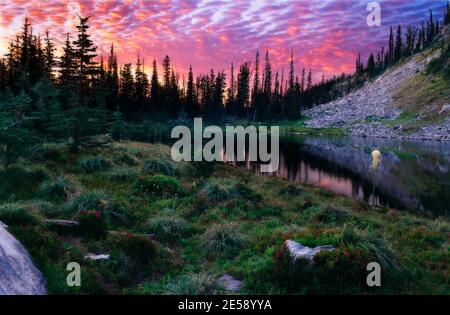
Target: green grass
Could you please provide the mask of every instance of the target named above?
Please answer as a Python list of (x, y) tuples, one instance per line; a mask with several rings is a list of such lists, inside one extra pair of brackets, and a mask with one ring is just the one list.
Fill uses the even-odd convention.
[(438, 114), (443, 105), (450, 103), (450, 81), (439, 74), (434, 74), (433, 73), (419, 73), (404, 82), (394, 96), (394, 105), (404, 111), (397, 120), (384, 122), (389, 126), (403, 125), (404, 131), (414, 131), (421, 127), (433, 124), (441, 123), (450, 114), (442, 115)]
[[(449, 226), (447, 218), (431, 219), (389, 209), (380, 209), (322, 189), (288, 182), (276, 177), (255, 176), (250, 170), (225, 164), (204, 165), (184, 163), (175, 166), (179, 171), (167, 177), (164, 165), (172, 164), (169, 147), (132, 142), (118, 142), (107, 148), (98, 149), (96, 155), (116, 164), (107, 172), (81, 172), (67, 161), (79, 161), (91, 156), (92, 152), (82, 151), (78, 154), (64, 153), (68, 159), (54, 158), (39, 162), (28, 161), (27, 165), (0, 171), (0, 176), (9, 181), (0, 210), (0, 218), (10, 225), (10, 231), (23, 243), (47, 278), (51, 294), (214, 294), (223, 293), (214, 281), (223, 274), (230, 274), (244, 282), (242, 294), (330, 294), (448, 294)], [(333, 245), (337, 250), (316, 256), (313, 267), (302, 261), (294, 265), (282, 245), (288, 238), (308, 246)], [(48, 219), (80, 219), (84, 226), (101, 233), (88, 233), (83, 229), (76, 231), (52, 231), (41, 220)], [(83, 287), (69, 289), (65, 284), (66, 264), (73, 261), (83, 262)], [(383, 266), (383, 287), (376, 289), (365, 286), (366, 266), (370, 261), (379, 261)], [(39, 189), (44, 181), (58, 178), (61, 174), (75, 183), (79, 193), (65, 198), (66, 183), (56, 185), (57, 189)], [(110, 253), (110, 261), (86, 262), (83, 257), (89, 253)], [(151, 159), (162, 162), (148, 175), (142, 165)], [(37, 173), (43, 175), (24, 186), (15, 186), (12, 182), (25, 182)], [(64, 198), (52, 198), (52, 191)]]

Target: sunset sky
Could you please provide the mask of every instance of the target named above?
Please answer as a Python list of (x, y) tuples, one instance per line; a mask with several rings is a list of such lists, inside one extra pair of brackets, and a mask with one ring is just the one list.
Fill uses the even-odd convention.
[(213, 68), (217, 70), (228, 70), (231, 60), (236, 64), (252, 60), (258, 48), (262, 54), (268, 48), (275, 70), (287, 69), (290, 50), (294, 48), (297, 68), (312, 68), (316, 81), (324, 73), (326, 77), (345, 72), (353, 72), (357, 52), (362, 51), (364, 58), (370, 50), (375, 51), (386, 44), (390, 25), (405, 24), (417, 24), (428, 18), (428, 9), (432, 8), (436, 15), (441, 19), (446, 0), (389, 0), (379, 1), (382, 9), (382, 26), (370, 28), (366, 24), (368, 0), (337, 1), (325, 0), (252, 0), (77, 0), (0, 0), (0, 55), (4, 54), (9, 41), (19, 30), (26, 14), (30, 19), (36, 33), (44, 33), (47, 28), (60, 45), (66, 32), (75, 33), (76, 14), (91, 15), (91, 33), (102, 54), (107, 55), (111, 42), (116, 46), (120, 63), (135, 62), (138, 54), (145, 58), (148, 69), (154, 57), (159, 65), (166, 54), (170, 55), (176, 71), (186, 73), (191, 63), (196, 74), (206, 72)]

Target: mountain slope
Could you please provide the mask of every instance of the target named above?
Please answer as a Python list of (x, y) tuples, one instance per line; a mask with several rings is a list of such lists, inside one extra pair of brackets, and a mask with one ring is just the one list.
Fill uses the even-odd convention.
[(428, 74), (427, 69), (428, 64), (440, 55), (440, 50), (429, 50), (414, 56), (390, 69), (375, 80), (367, 83), (360, 89), (332, 102), (318, 106), (304, 113), (307, 117), (306, 126), (313, 128), (334, 128), (339, 127), (347, 129), (349, 135), (358, 136), (429, 140), (450, 140), (450, 110), (440, 113), (445, 106), (450, 103), (450, 82), (439, 75)]

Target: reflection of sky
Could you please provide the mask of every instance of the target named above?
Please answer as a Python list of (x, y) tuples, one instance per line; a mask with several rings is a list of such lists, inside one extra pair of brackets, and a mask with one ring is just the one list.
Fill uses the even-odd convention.
[(209, 71), (211, 67), (217, 70), (228, 70), (230, 62), (240, 63), (254, 59), (255, 51), (269, 49), (275, 69), (287, 68), (291, 48), (295, 50), (297, 68), (312, 68), (317, 80), (323, 73), (328, 77), (334, 74), (353, 71), (357, 52), (361, 51), (365, 57), (369, 50), (375, 50), (386, 44), (390, 24), (417, 23), (427, 18), (429, 8), (433, 8), (440, 17), (446, 0), (388, 0), (380, 1), (382, 8), (382, 27), (369, 28), (366, 23), (368, 0), (346, 0), (340, 1), (322, 0), (310, 1), (288, 0), (73, 0), (0, 0), (0, 53), (4, 53), (7, 43), (19, 29), (25, 15), (30, 17), (36, 33), (43, 33), (47, 28), (61, 43), (66, 32), (74, 32), (74, 20), (77, 12), (86, 15), (92, 15), (92, 33), (103, 54), (107, 54), (110, 43), (115, 43), (122, 63), (135, 60), (138, 53), (145, 58), (147, 70), (155, 57), (160, 63), (166, 53), (171, 56), (176, 70), (185, 73), (191, 63), (196, 73)]

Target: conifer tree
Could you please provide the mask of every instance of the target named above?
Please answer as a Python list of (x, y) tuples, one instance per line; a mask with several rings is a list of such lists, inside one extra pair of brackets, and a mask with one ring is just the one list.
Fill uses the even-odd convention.
[(295, 74), (294, 63), (294, 53), (292, 48), (291, 55), (290, 63), (289, 80), (289, 91), (293, 91), (294, 89), (294, 83), (295, 85), (294, 78)]
[(310, 91), (312, 87), (312, 70), (310, 69), (308, 74), (307, 83), (307, 91)]
[(234, 112), (235, 116), (244, 116), (249, 106), (249, 88), (250, 72), (250, 68), (249, 63), (244, 63), (241, 67), (238, 75), (237, 92), (236, 101), (237, 105), (237, 109), (235, 113)]
[(133, 98), (135, 94), (134, 87), (135, 87), (134, 78), (132, 72), (132, 67), (131, 63), (126, 63), (123, 68), (120, 75), (120, 109), (125, 118), (131, 118), (132, 112), (132, 107), (134, 99)]
[(53, 69), (56, 64), (55, 55), (54, 53), (56, 50), (55, 46), (52, 40), (49, 35), (49, 31), (47, 30), (45, 34), (45, 38), (44, 59), (44, 71), (50, 80), (54, 81), (54, 76)]
[(161, 100), (160, 85), (158, 77), (157, 63), (155, 58), (153, 62), (153, 67), (151, 81), (150, 93), (151, 99), (151, 107), (152, 109), (155, 113), (155, 115), (160, 112), (161, 108)]
[(372, 78), (374, 77), (376, 73), (375, 66), (375, 60), (373, 55), (371, 52), (369, 59), (368, 58), (367, 68), (367, 72), (370, 78)]
[(192, 66), (190, 65), (188, 77), (187, 89), (186, 96), (186, 110), (189, 116), (191, 117), (195, 117), (196, 113), (195, 96), (194, 86), (194, 82)]
[(108, 62), (106, 76), (106, 86), (107, 90), (106, 103), (107, 108), (111, 111), (117, 111), (118, 109), (119, 82), (118, 64), (117, 60), (117, 56), (114, 51), (114, 45), (111, 45), (110, 54), (108, 58)]
[(254, 82), (252, 92), (252, 107), (255, 111), (256, 110), (258, 106), (257, 101), (258, 103), (259, 93), (259, 84), (260, 86), (259, 77), (259, 63), (260, 65), (259, 56), (259, 51), (256, 52), (255, 63), (255, 67)]
[(140, 115), (147, 110), (147, 105), (149, 90), (149, 84), (147, 74), (145, 73), (144, 66), (141, 62), (140, 56), (138, 56), (135, 72), (135, 86), (134, 90), (135, 114)]
[(0, 143), (3, 147), (0, 152), (0, 156), (6, 166), (11, 164), (20, 156), (29, 153), (32, 146), (37, 140), (34, 134), (30, 129), (31, 123), (30, 114), (32, 110), (31, 107), (32, 100), (23, 89), (17, 96), (11, 94), (5, 95), (0, 100)]
[(402, 58), (403, 54), (403, 44), (402, 33), (402, 29), (400, 25), (399, 24), (397, 31), (395, 49), (395, 55), (394, 59), (395, 61), (399, 61)]
[(388, 59), (390, 65), (394, 60), (395, 53), (394, 52), (395, 47), (394, 44), (394, 40), (393, 29), (391, 25), (390, 30), (389, 42)]
[(446, 8), (444, 16), (444, 25), (449, 25), (450, 23), (450, 1), (448, 0), (446, 4)]
[(86, 106), (88, 102), (88, 98), (92, 96), (90, 87), (98, 74), (99, 70), (97, 64), (94, 60), (97, 56), (96, 52), (97, 48), (93, 43), (88, 33), (89, 27), (88, 23), (90, 18), (89, 16), (85, 17), (79, 16), (79, 23), (76, 27), (78, 31), (77, 39), (73, 43), (73, 55), (75, 63), (75, 74), (77, 82), (77, 89), (78, 105), (82, 107)]

